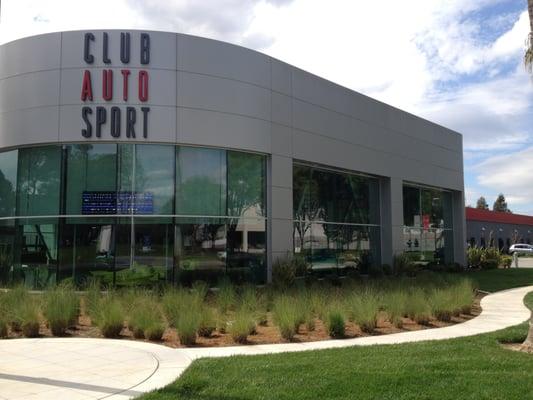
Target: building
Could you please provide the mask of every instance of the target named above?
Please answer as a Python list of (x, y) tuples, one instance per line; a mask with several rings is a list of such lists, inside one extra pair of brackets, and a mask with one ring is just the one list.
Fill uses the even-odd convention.
[(506, 253), (511, 245), (517, 243), (522, 243), (531, 244), (533, 239), (533, 217), (524, 215), (486, 210), (469, 207), (466, 207), (467, 240), (470, 247), (496, 247)]
[(393, 255), (407, 250), (423, 262), (463, 262), (465, 253), (462, 136), (457, 133), (347, 89), (255, 51), (217, 41), (173, 33), (130, 31), (77, 31), (39, 35), (0, 46), (0, 278), (3, 283), (22, 282), (37, 289), (66, 279), (82, 284), (91, 278), (118, 285), (153, 284), (159, 282), (189, 282), (199, 279), (214, 281), (225, 275), (240, 281), (264, 282), (270, 280), (272, 261), (294, 251), (307, 257), (309, 273), (340, 273), (374, 264), (392, 263)]

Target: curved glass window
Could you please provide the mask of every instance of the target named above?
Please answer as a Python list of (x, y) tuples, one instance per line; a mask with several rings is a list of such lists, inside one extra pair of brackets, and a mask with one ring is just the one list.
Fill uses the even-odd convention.
[(151, 285), (167, 282), (191, 283), (196, 280), (205, 280), (215, 284), (224, 274), (235, 280), (261, 283), (266, 281), (265, 156), (235, 151), (170, 145), (86, 143), (24, 148), (0, 154), (0, 283), (21, 282), (32, 288), (42, 288), (66, 279), (80, 286), (95, 279), (106, 285), (124, 286)]
[(176, 152), (176, 214), (186, 215), (224, 216), (226, 212), (226, 152), (222, 150), (190, 147), (177, 147)]
[(26, 148), (20, 149), (18, 153), (17, 186), (17, 215), (22, 216), (34, 216), (55, 215), (59, 215), (60, 197), (61, 167), (61, 147), (57, 146), (42, 146), (44, 147)]
[(17, 177), (17, 168), (18, 150), (0, 153), (0, 217), (14, 216), (16, 211), (16, 199)]

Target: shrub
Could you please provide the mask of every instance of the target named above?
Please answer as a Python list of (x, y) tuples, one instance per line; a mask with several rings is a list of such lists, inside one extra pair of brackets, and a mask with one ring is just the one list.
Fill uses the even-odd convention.
[(98, 306), (99, 308), (96, 315), (96, 324), (105, 338), (115, 338), (119, 336), (124, 324), (124, 313), (120, 301), (112, 295), (109, 295), (100, 301)]
[(144, 332), (144, 335), (148, 340), (153, 341), (159, 341), (162, 339), (165, 329), (165, 328), (162, 322), (157, 322), (146, 328)]
[(329, 311), (327, 321), (327, 327), (329, 335), (333, 338), (341, 338), (345, 336), (345, 320), (342, 312), (339, 307), (334, 307)]
[(493, 269), (497, 269), (499, 265), (499, 261), (496, 259), (485, 259), (482, 261), (481, 268), (486, 270)]
[(455, 262), (455, 263), (446, 264), (445, 269), (447, 272), (455, 273), (459, 273), (464, 271), (464, 267), (460, 264)]
[(275, 322), (279, 329), (282, 337), (287, 340), (292, 340), (297, 330), (298, 316), (298, 311), (294, 303), (293, 299), (285, 295), (282, 295), (275, 300), (273, 313)]
[(34, 298), (28, 297), (16, 308), (17, 318), (21, 329), (24, 336), (31, 338), (39, 336), (39, 329), (40, 325), (39, 316), (39, 306), (37, 302)]
[(347, 303), (349, 319), (359, 325), (362, 331), (369, 333), (373, 332), (377, 325), (377, 318), (380, 304), (377, 296), (372, 290), (366, 290), (363, 292), (354, 294), (349, 298)]
[(315, 287), (311, 289), (308, 300), (309, 305), (310, 303), (312, 313), (320, 319), (324, 319), (325, 315), (327, 311), (327, 301), (326, 297), (323, 292), (319, 288)]
[(381, 267), (383, 271), (383, 272), (386, 276), (390, 276), (393, 275), (393, 269), (391, 265), (389, 264), (383, 264)]
[(513, 260), (513, 259), (511, 256), (505, 255), (501, 257), (501, 265), (505, 268), (510, 268), (512, 264)]
[(405, 292), (401, 290), (395, 290), (387, 295), (385, 302), (385, 307), (390, 321), (395, 327), (399, 328), (403, 328), (403, 318), (406, 314), (406, 304), (408, 300)]
[(484, 251), (482, 248), (478, 247), (470, 247), (467, 251), (467, 262), (469, 267), (474, 268), (480, 268), (484, 257)]
[(225, 278), (220, 281), (218, 287), (218, 292), (216, 297), (218, 306), (220, 310), (224, 313), (231, 309), (233, 309), (236, 303), (237, 298), (234, 286), (229, 280), (230, 279)]
[(406, 253), (401, 253), (394, 256), (393, 261), (394, 273), (397, 275), (402, 275), (406, 274), (410, 276), (414, 273), (416, 273), (416, 265)]
[(148, 338), (147, 332), (149, 331), (153, 332), (162, 330), (164, 333), (164, 327), (161, 314), (157, 302), (148, 296), (144, 296), (134, 302), (135, 306), (131, 308), (128, 325), (135, 338)]
[(223, 334), (227, 332), (228, 322), (228, 320), (227, 315), (220, 313), (219, 312), (216, 316), (216, 328), (219, 332)]
[(43, 313), (45, 318), (51, 331), (54, 336), (63, 336), (69, 326), (74, 325), (77, 320), (79, 313), (79, 298), (71, 287), (57, 286), (57, 287), (46, 292), (43, 297), (43, 304), (44, 302)]
[(85, 296), (85, 309), (88, 316), (92, 319), (96, 318), (98, 313), (99, 305), (102, 295), (99, 281), (95, 280), (91, 280), (88, 285)]
[(297, 277), (301, 277), (306, 275), (308, 264), (304, 256), (296, 254), (293, 254), (291, 260), (292, 265), (294, 270)]
[(448, 288), (449, 289), (435, 289), (431, 294), (429, 300), (432, 310), (433, 315), (440, 321), (449, 322), (455, 308), (455, 304), (452, 290)]
[(171, 289), (166, 292), (165, 293), (162, 298), (162, 309), (169, 326), (175, 328), (176, 324), (179, 313), (181, 309), (187, 307), (187, 302), (192, 298), (188, 295), (187, 291), (181, 288)]
[(8, 336), (8, 324), (5, 320), (0, 317), (0, 338), (7, 338)]
[(195, 343), (197, 334), (203, 322), (206, 328), (211, 323), (207, 323), (207, 318), (204, 312), (204, 305), (202, 300), (203, 296), (198, 290), (190, 292), (181, 288), (169, 290), (163, 297), (163, 308), (165, 316), (170, 326), (176, 328), (180, 342), (184, 345), (190, 345)]
[(409, 317), (417, 323), (423, 325), (428, 325), (432, 316), (431, 312), (431, 308), (427, 298), (423, 290), (421, 289), (412, 289), (412, 290), (408, 297), (407, 306), (407, 313)]
[(239, 297), (239, 301), (240, 307), (243, 307), (251, 311), (255, 311), (258, 307), (258, 303), (257, 292), (255, 286), (249, 284), (242, 287), (241, 293)]
[(195, 343), (197, 334), (201, 324), (201, 312), (200, 308), (198, 304), (192, 303), (185, 307), (181, 307), (177, 316), (176, 321), (176, 327), (177, 331), (181, 344), (186, 345), (191, 345)]
[(5, 293), (3, 302), (4, 304), (6, 314), (6, 318), (13, 331), (21, 331), (21, 320), (19, 317), (19, 308), (30, 298), (28, 291), (23, 285), (19, 285)]
[(369, 274), (371, 277), (378, 278), (382, 277), (385, 274), (381, 265), (371, 265), (369, 269)]
[(229, 327), (229, 332), (232, 338), (235, 342), (242, 343), (246, 343), (248, 335), (251, 335), (255, 330), (255, 320), (252, 312), (246, 308), (242, 308), (235, 313), (235, 318)]
[(471, 314), (471, 308), (475, 298), (475, 294), (472, 283), (469, 279), (462, 279), (460, 282), (453, 286), (452, 291), (452, 295), (455, 301), (455, 307), (461, 312), (465, 314)]
[(272, 282), (274, 286), (282, 288), (286, 288), (290, 287), (294, 284), (296, 277), (296, 271), (293, 265), (289, 256), (284, 257), (276, 259), (272, 266)]
[(209, 306), (201, 304), (199, 308), (200, 314), (200, 323), (198, 331), (198, 334), (203, 337), (210, 337), (213, 331), (216, 329), (217, 323), (213, 310)]

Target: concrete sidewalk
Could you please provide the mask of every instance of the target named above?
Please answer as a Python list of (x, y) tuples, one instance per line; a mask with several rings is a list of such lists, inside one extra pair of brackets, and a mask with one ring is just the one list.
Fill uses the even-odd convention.
[(533, 290), (533, 286), (499, 292), (486, 296), (481, 303), (483, 311), (479, 316), (464, 323), (442, 328), (341, 340), (330, 340), (317, 342), (209, 348), (197, 348), (175, 349), (148, 343), (126, 340), (92, 339), (73, 338), (0, 340), (0, 399), (65, 399), (69, 400), (86, 399), (128, 399), (171, 383), (196, 359), (203, 357), (224, 357), (232, 355), (251, 355), (381, 344), (393, 344), (431, 340), (440, 340), (468, 336), (495, 331), (521, 323), (529, 318), (530, 312), (523, 303), (524, 296)]

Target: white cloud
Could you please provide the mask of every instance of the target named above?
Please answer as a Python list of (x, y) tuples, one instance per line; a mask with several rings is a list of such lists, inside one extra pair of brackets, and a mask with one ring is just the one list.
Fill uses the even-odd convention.
[(475, 168), (478, 175), (478, 183), (483, 187), (489, 189), (494, 188), (505, 194), (511, 209), (516, 205), (522, 212), (533, 214), (533, 145), (519, 151), (506, 153), (486, 159)]
[[(93, 0), (89, 2), (76, 0), (3, 0), (2, 5), (2, 22), (0, 26), (0, 43), (19, 37), (58, 30), (100, 28), (133, 28), (177, 31), (224, 40), (256, 49), (340, 84), (452, 128), (464, 134), (465, 159), (469, 165), (477, 161), (487, 159), (482, 170), (465, 169), (467, 174), (479, 174), (480, 187), (467, 187), (467, 193), (487, 193), (487, 198), (499, 190), (500, 184), (488, 170), (497, 170), (492, 164), (495, 152), (509, 152), (522, 157), (531, 157), (530, 153), (516, 153), (533, 143), (533, 109), (532, 88), (521, 66), (524, 42), (529, 28), (525, 1), (522, 13), (508, 12), (484, 18), (480, 12), (488, 7), (497, 6), (503, 9), (511, 0), (411, 0), (404, 2), (393, 0), (359, 1), (347, 0), (128, 0)], [(511, 200), (526, 207), (527, 196), (533, 197), (527, 184), (523, 182), (508, 192)], [(494, 32), (502, 33), (494, 38)]]

